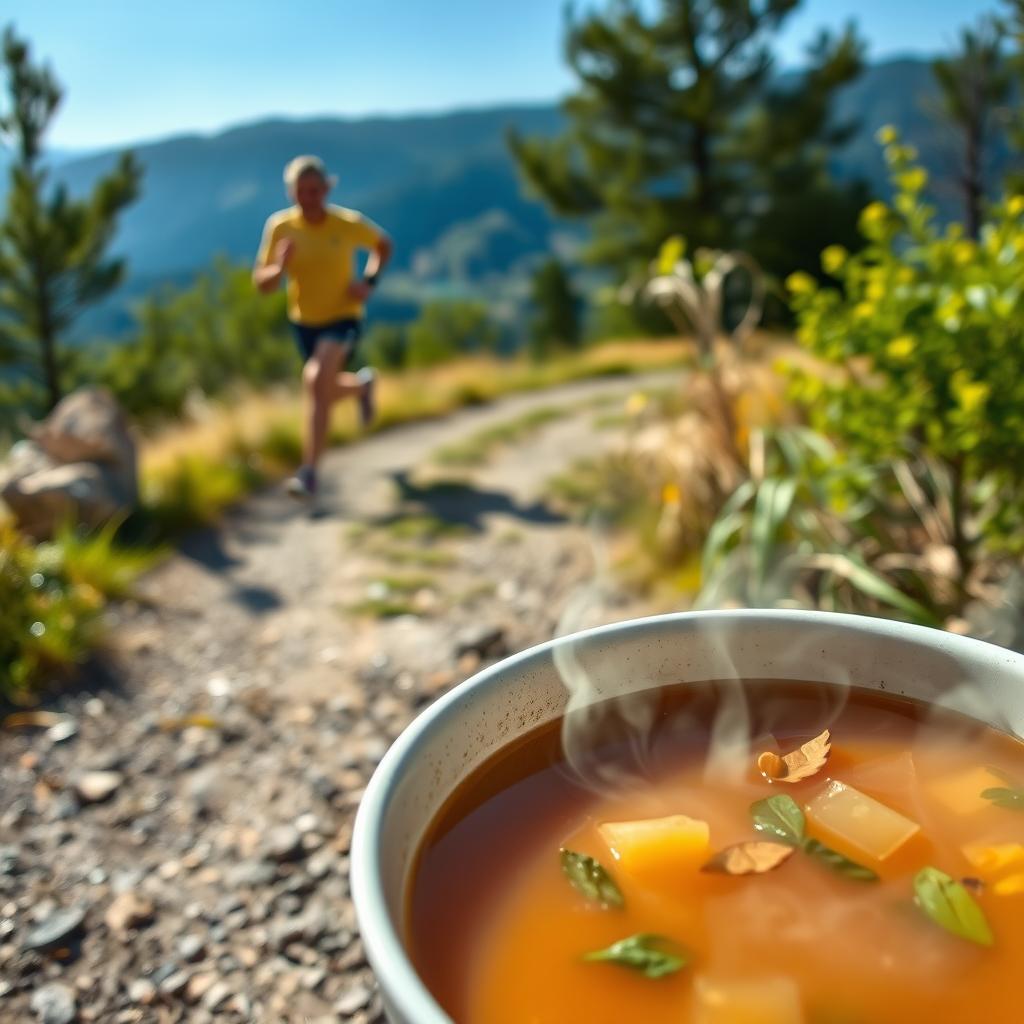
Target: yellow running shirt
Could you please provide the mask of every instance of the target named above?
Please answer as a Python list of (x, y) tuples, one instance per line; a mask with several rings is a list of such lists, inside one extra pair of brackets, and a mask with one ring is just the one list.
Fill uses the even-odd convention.
[(293, 240), (294, 248), (287, 270), (288, 317), (291, 321), (310, 326), (320, 326), (339, 319), (358, 318), (363, 315), (363, 304), (345, 294), (353, 276), (356, 249), (373, 249), (384, 235), (379, 227), (356, 211), (328, 205), (326, 219), (316, 225), (305, 220), (297, 206), (273, 214), (266, 223), (258, 256), (258, 265), (263, 266), (273, 261), (277, 243), (285, 238)]

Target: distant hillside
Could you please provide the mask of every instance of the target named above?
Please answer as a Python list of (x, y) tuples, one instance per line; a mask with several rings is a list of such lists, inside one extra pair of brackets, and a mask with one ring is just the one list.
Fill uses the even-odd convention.
[[(404, 296), (406, 312), (427, 293), (471, 288), (494, 297), (511, 281), (522, 281), (531, 262), (565, 233), (538, 202), (524, 196), (504, 141), (510, 125), (527, 134), (555, 134), (563, 121), (556, 105), (493, 108), (440, 115), (361, 119), (271, 120), (238, 127), (213, 136), (182, 136), (135, 147), (146, 172), (143, 197), (125, 216), (117, 245), (128, 256), (131, 278), (125, 291), (88, 324), (91, 330), (116, 330), (124, 325), (126, 301), (161, 280), (185, 280), (219, 253), (244, 262), (252, 259), (266, 215), (286, 204), (280, 175), (285, 162), (299, 152), (318, 153), (341, 177), (335, 200), (362, 210), (388, 228), (397, 240), (396, 270), (389, 280), (392, 301)], [(957, 213), (949, 134), (931, 115), (938, 101), (929, 66), (924, 61), (898, 60), (871, 67), (840, 96), (838, 115), (856, 119), (860, 127), (851, 142), (833, 157), (835, 173), (845, 178), (865, 178), (877, 192), (885, 191), (885, 171), (873, 134), (881, 124), (893, 123), (920, 148), (946, 213)], [(74, 192), (83, 191), (117, 156), (107, 152), (62, 162), (57, 171)]]

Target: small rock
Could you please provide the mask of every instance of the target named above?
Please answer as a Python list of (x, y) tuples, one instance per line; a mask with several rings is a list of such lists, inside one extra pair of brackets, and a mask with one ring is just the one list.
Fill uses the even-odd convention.
[(206, 992), (202, 1000), (203, 1006), (211, 1012), (215, 1012), (229, 1000), (233, 994), (231, 987), (225, 981), (216, 981)]
[(122, 784), (124, 780), (122, 773), (114, 771), (91, 771), (81, 774), (76, 781), (75, 786), (79, 798), (86, 803), (98, 803), (110, 798)]
[(257, 950), (248, 946), (244, 946), (239, 948), (235, 951), (238, 961), (247, 969), (251, 969), (258, 963), (260, 958)]
[(31, 998), (30, 1006), (42, 1024), (72, 1024), (77, 1014), (76, 998), (72, 989), (60, 983), (51, 983), (37, 990)]
[(232, 686), (229, 679), (220, 675), (216, 675), (211, 677), (207, 682), (207, 691), (211, 697), (217, 698), (226, 697), (230, 695), (232, 691)]
[(225, 876), (225, 885), (230, 888), (259, 888), (271, 884), (275, 879), (277, 872), (274, 866), (264, 861), (246, 861), (229, 867)]
[(283, 950), (292, 942), (303, 935), (306, 925), (305, 921), (300, 915), (289, 917), (277, 918), (270, 923), (267, 930), (269, 943), (275, 950)]
[(205, 946), (204, 939), (200, 936), (192, 934), (186, 935), (179, 939), (176, 945), (176, 949), (179, 956), (186, 962), (193, 962), (199, 960), (202, 956)]
[(21, 867), (19, 854), (20, 852), (19, 847), (13, 844), (7, 844), (0, 847), (0, 876), (13, 875), (18, 873)]
[(299, 832), (303, 834), (315, 832), (319, 829), (319, 820), (315, 814), (308, 812), (299, 816), (295, 822), (295, 827)]
[(152, 1004), (156, 998), (157, 991), (156, 986), (150, 979), (141, 978), (134, 981), (129, 985), (128, 992), (129, 999), (134, 1003), (147, 1006)]
[(46, 737), (54, 744), (58, 744), (66, 741), (76, 736), (79, 730), (77, 724), (73, 718), (67, 717), (56, 723), (47, 730)]
[(75, 817), (79, 812), (81, 805), (79, 797), (72, 791), (63, 791), (56, 795), (49, 805), (46, 816), (49, 821), (64, 821)]
[(249, 999), (245, 994), (240, 993), (233, 996), (228, 1008), (243, 1020), (247, 1021), (252, 1019), (252, 1005)]
[(307, 866), (307, 873), (314, 879), (321, 879), (328, 875), (331, 871), (335, 864), (336, 858), (332, 851), (325, 850), (318, 853), (309, 860)]
[(216, 975), (209, 973), (200, 973), (189, 978), (185, 987), (185, 997), (188, 1002), (193, 1004), (199, 1002), (213, 986), (217, 980)]
[(170, 881), (176, 877), (181, 873), (182, 867), (180, 861), (168, 860), (159, 865), (157, 872), (160, 878), (166, 881)]
[(154, 915), (154, 907), (151, 901), (129, 890), (116, 896), (106, 911), (105, 922), (112, 932), (124, 939), (133, 930), (151, 921)]
[(303, 987), (311, 991), (315, 991), (322, 985), (326, 978), (327, 972), (324, 968), (318, 967), (310, 967), (302, 972), (302, 976), (301, 980)]
[(264, 846), (264, 853), (267, 858), (279, 863), (286, 862), (300, 858), (303, 854), (302, 835), (297, 828), (290, 825), (282, 825), (273, 827), (268, 833)]
[(343, 1016), (352, 1016), (368, 1003), (372, 997), (372, 993), (366, 986), (357, 983), (340, 996), (334, 1003), (334, 1011)]
[(481, 658), (504, 653), (506, 649), (505, 632), (502, 627), (491, 625), (471, 626), (461, 631), (456, 638), (454, 648), (454, 656), (458, 659), (468, 654), (474, 654)]
[(58, 910), (48, 916), (29, 933), (23, 944), (24, 951), (43, 951), (61, 946), (68, 942), (82, 927), (86, 911), (81, 907), (72, 907)]
[(177, 996), (184, 992), (189, 983), (191, 977), (188, 971), (183, 970), (172, 973), (158, 983), (160, 992), (170, 996)]

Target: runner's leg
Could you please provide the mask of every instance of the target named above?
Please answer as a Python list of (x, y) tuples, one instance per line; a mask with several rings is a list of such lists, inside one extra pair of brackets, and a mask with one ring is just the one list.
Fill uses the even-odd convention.
[(304, 442), (304, 463), (308, 466), (315, 468), (325, 445), (330, 409), (336, 397), (336, 387), (339, 368), (343, 363), (347, 347), (346, 343), (325, 337), (319, 340), (312, 356), (307, 362), (303, 371), (303, 381), (307, 402), (307, 426)]

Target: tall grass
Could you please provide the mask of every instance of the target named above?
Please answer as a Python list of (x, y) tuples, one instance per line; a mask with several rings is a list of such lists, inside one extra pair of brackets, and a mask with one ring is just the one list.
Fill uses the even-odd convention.
[(11, 522), (0, 522), (0, 703), (28, 703), (43, 684), (65, 674), (84, 659), (102, 637), (102, 613), (108, 600), (129, 596), (135, 579), (161, 556), (161, 551), (125, 547), (116, 540), (117, 523), (91, 534), (65, 528), (50, 542), (36, 544), (15, 530)]

